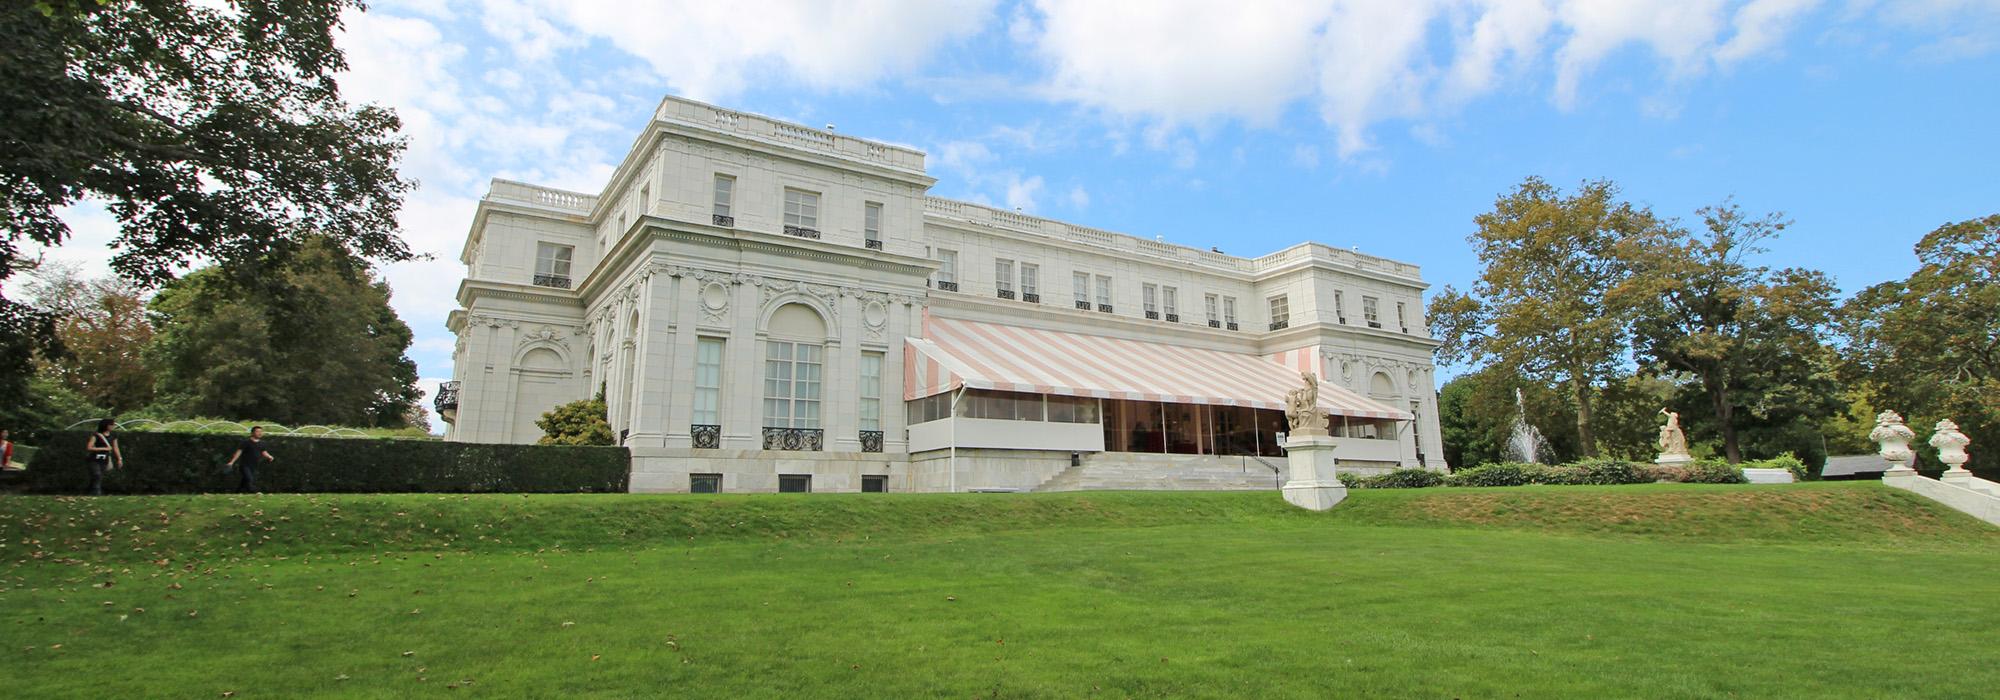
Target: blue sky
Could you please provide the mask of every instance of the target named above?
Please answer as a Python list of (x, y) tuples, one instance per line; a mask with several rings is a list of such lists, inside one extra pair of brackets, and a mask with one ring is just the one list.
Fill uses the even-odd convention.
[[(368, 13), (346, 17), (347, 97), (396, 107), (412, 144), (404, 170), (423, 182), (401, 218), (407, 240), (436, 259), (387, 267), (399, 311), (418, 334), (413, 356), (428, 384), (450, 375), (451, 337), (442, 324), (462, 269), (456, 260), (477, 199), (493, 176), (597, 192), (663, 94), (675, 94), (926, 150), (937, 195), (974, 200), (1123, 232), (1253, 256), (1309, 239), (1420, 264), (1432, 287), (1467, 286), (1478, 270), (1464, 239), (1495, 197), (1531, 174), (1568, 186), (1586, 178), (1612, 178), (1630, 199), (1680, 218), (1730, 195), (1750, 211), (1783, 211), (1795, 221), (1764, 261), (1826, 270), (1848, 291), (1910, 272), (1912, 243), (1939, 224), (2000, 212), (2000, 0), (1262, 0), (1206, 3), (1159, 0), (855, 0), (843, 2), (598, 2), (590, 0), (378, 0)], [(100, 264), (113, 222), (88, 203), (69, 212), (79, 238), (56, 256)]]

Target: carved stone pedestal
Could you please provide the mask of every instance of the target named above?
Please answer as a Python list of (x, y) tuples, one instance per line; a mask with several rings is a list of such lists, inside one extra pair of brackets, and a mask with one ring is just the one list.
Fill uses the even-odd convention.
[(1679, 466), (1693, 463), (1694, 459), (1691, 455), (1683, 453), (1684, 454), (1659, 454), (1655, 459), (1656, 464), (1664, 466)]
[(1347, 497), (1347, 488), (1336, 477), (1335, 443), (1333, 437), (1322, 435), (1293, 435), (1286, 443), (1290, 469), (1290, 479), (1282, 488), (1284, 498), (1293, 505), (1316, 511), (1323, 511), (1331, 508)]

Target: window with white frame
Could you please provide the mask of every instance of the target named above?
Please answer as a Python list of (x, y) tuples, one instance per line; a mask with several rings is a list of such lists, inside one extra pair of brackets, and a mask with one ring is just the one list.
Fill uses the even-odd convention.
[(1334, 309), (1336, 313), (1336, 318), (1338, 323), (1342, 324), (1346, 323), (1344, 304), (1344, 294), (1339, 290), (1334, 290)]
[(948, 291), (956, 291), (958, 280), (958, 254), (956, 250), (936, 249), (936, 256), (940, 265), (936, 275), (936, 280), (940, 289)]
[(1235, 327), (1237, 323), (1236, 302), (1236, 297), (1225, 296), (1222, 298), (1223, 306), (1223, 320), (1226, 325), (1231, 327)]
[(1004, 298), (1014, 298), (1014, 261), (1007, 259), (995, 259), (995, 281), (997, 294)]
[(881, 395), (882, 375), (885, 358), (884, 353), (877, 351), (864, 351), (860, 357), (859, 406), (860, 430), (867, 431), (882, 431)]
[(787, 187), (784, 192), (784, 225), (789, 228), (818, 231), (818, 214), (821, 196), (817, 193)]
[(1020, 263), (1020, 289), (1023, 300), (1039, 302), (1039, 264), (1025, 263)]
[(568, 287), (570, 282), (571, 263), (573, 258), (573, 246), (563, 245), (539, 241), (537, 249), (537, 258), (534, 284), (542, 286)]
[(1378, 316), (1378, 300), (1374, 297), (1364, 296), (1362, 300), (1362, 307), (1364, 319), (1369, 328), (1381, 328), (1381, 324)]
[(733, 194), (735, 178), (731, 176), (716, 173), (714, 177), (714, 192), (712, 214), (717, 225), (733, 225)]
[(1206, 316), (1206, 320), (1210, 326), (1219, 326), (1220, 322), (1219, 309), (1219, 296), (1215, 294), (1204, 294), (1204, 307)]
[(774, 340), (767, 343), (764, 396), (764, 428), (820, 428), (820, 407), (822, 378), (823, 348), (816, 344)]
[(1158, 318), (1158, 306), (1157, 302), (1158, 292), (1157, 284), (1149, 283), (1142, 283), (1142, 308), (1147, 318)]
[(874, 202), (866, 202), (864, 209), (864, 241), (870, 243), (867, 247), (880, 249), (881, 235), (882, 204)]
[(1083, 272), (1074, 272), (1072, 277), (1074, 301), (1078, 309), (1090, 309), (1090, 274)]
[(1273, 296), (1268, 299), (1271, 329), (1275, 331), (1289, 326), (1289, 310), (1288, 295), (1280, 295)]
[(1096, 278), (1096, 301), (1100, 311), (1110, 311), (1112, 307), (1112, 277), (1099, 275)]
[(1162, 307), (1167, 321), (1178, 322), (1177, 287), (1165, 286), (1161, 288), (1162, 300)]
[(1409, 333), (1406, 311), (1406, 302), (1396, 302), (1396, 316), (1398, 324), (1402, 332)]
[(694, 383), (692, 423), (696, 425), (720, 425), (719, 403), (725, 340), (718, 338), (702, 337), (697, 340)]

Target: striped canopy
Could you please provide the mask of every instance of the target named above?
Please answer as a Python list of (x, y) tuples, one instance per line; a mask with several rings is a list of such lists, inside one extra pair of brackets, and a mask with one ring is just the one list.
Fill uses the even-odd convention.
[[(924, 338), (907, 338), (904, 356), (905, 401), (965, 388), (1070, 396), (1247, 407), (1283, 410), (1285, 394), (1301, 385), (1298, 371), (1271, 359), (1244, 354), (989, 323), (928, 317), (924, 323)], [(1318, 406), (1328, 414), (1359, 418), (1410, 420), (1412, 415), (1322, 381)]]

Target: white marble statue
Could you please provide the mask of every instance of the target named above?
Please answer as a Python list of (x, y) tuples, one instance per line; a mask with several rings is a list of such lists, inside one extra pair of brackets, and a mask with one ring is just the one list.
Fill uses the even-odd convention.
[(1951, 471), (1956, 472), (1964, 471), (1963, 465), (1969, 458), (1965, 449), (1972, 441), (1960, 431), (1955, 422), (1947, 419), (1936, 423), (1935, 432), (1928, 442), (1930, 446), (1938, 449), (1940, 461), (1949, 466)]
[(1678, 413), (1662, 408), (1659, 413), (1667, 416), (1667, 422), (1661, 428), (1659, 434), (1659, 444), (1661, 456), (1684, 456), (1689, 454), (1685, 435), (1680, 425)]
[(1313, 372), (1300, 372), (1305, 386), (1288, 393), (1286, 411), (1291, 435), (1297, 436), (1328, 435), (1328, 416), (1317, 408), (1318, 388), (1318, 378)]
[(1914, 454), (1908, 444), (1917, 437), (1915, 433), (1904, 423), (1904, 419), (1895, 411), (1885, 410), (1878, 415), (1876, 427), (1869, 433), (1869, 439), (1878, 442), (1880, 446), (1879, 453), (1891, 466), (1892, 471), (1899, 469), (1906, 471), (1910, 469)]

